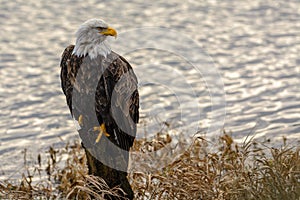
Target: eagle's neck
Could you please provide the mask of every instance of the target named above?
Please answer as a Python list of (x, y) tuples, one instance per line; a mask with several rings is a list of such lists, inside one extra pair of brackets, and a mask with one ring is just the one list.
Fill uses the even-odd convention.
[(77, 41), (75, 47), (72, 53), (80, 57), (81, 56), (87, 56), (87, 55), (92, 59), (93, 59), (100, 55), (107, 57), (107, 55), (111, 53), (111, 49), (107, 42), (105, 41), (99, 41), (87, 42), (83, 42)]

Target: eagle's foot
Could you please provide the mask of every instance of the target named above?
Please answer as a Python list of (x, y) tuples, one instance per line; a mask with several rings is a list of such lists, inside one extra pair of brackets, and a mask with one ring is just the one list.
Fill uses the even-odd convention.
[(96, 127), (95, 126), (93, 130), (95, 131), (99, 131), (99, 133), (95, 141), (97, 143), (99, 142), (103, 134), (108, 137), (111, 135), (106, 132), (106, 128), (104, 123), (103, 122), (100, 126)]
[(79, 125), (82, 126), (83, 126), (83, 116), (81, 115), (79, 115), (78, 122)]

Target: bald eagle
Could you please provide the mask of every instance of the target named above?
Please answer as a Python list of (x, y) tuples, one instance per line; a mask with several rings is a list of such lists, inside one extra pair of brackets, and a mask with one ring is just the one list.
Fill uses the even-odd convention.
[(110, 187), (120, 186), (131, 200), (133, 197), (133, 193), (127, 179), (127, 173), (129, 150), (133, 144), (136, 134), (136, 125), (139, 119), (139, 94), (137, 88), (137, 79), (130, 64), (121, 56), (111, 50), (106, 38), (109, 36), (117, 36), (117, 32), (101, 19), (90, 19), (82, 24), (76, 32), (76, 44), (68, 46), (63, 52), (61, 60), (61, 85), (69, 108), (72, 116), (77, 125), (78, 132), (82, 140), (82, 144), (86, 152), (89, 173), (95, 175), (102, 177)]

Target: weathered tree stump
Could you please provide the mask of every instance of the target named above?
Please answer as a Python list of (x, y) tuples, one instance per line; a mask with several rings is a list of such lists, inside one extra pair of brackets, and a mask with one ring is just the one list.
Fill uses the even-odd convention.
[[(128, 198), (130, 200), (134, 198), (134, 194), (132, 189), (127, 178), (127, 172), (129, 156), (129, 152), (121, 149), (113, 143), (105, 136), (103, 135), (98, 143), (95, 143), (95, 137), (87, 137), (92, 135), (86, 130), (83, 129), (79, 131), (82, 141), (82, 145), (85, 150), (86, 158), (87, 158), (88, 174), (96, 176), (102, 178), (107, 184), (110, 188), (119, 187), (125, 192), (119, 192), (119, 196)], [(112, 196), (107, 196), (106, 199), (119, 199)], [(85, 137), (82, 137), (84, 133)]]
[[(119, 186), (126, 194), (124, 195), (123, 193), (119, 193), (120, 196), (125, 197), (131, 200), (132, 199), (134, 198), (134, 194), (127, 178), (127, 172), (122, 171), (114, 169), (106, 165), (105, 165), (96, 158), (90, 153), (90, 150), (85, 149), (85, 151), (87, 159), (88, 170), (89, 174), (103, 178), (110, 188), (117, 187)], [(116, 199), (115, 197), (109, 196), (108, 199)]]

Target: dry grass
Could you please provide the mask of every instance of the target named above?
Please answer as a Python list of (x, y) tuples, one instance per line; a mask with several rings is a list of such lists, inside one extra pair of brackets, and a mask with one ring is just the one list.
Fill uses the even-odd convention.
[(208, 143), (205, 139), (200, 137), (195, 139), (193, 144), (178, 158), (174, 161), (155, 173), (141, 173), (135, 172), (129, 175), (132, 181), (132, 185), (137, 195), (137, 199), (176, 199), (214, 199), (218, 200), (227, 199), (260, 199), (264, 200), (285, 199), (300, 199), (300, 167), (299, 148), (289, 148), (285, 145), (281, 148), (277, 149), (265, 147), (260, 149), (257, 144), (251, 141), (240, 145), (236, 144), (229, 135), (225, 134), (219, 138), (219, 149), (208, 151)]
[[(129, 173), (129, 179), (137, 199), (213, 199), (217, 200), (238, 199), (258, 199), (267, 200), (282, 199), (295, 200), (300, 199), (300, 147), (289, 147), (284, 140), (281, 148), (270, 148), (263, 144), (259, 144), (251, 140), (241, 144), (235, 143), (231, 137), (226, 133), (219, 138), (215, 148), (210, 148), (211, 144), (201, 137), (195, 138), (193, 143), (179, 155), (173, 155), (174, 159), (159, 170), (153, 170), (151, 163), (144, 163), (142, 158), (133, 161), (139, 164), (137, 169)], [(9, 181), (0, 182), (0, 199), (59, 199), (63, 198), (74, 199), (103, 199), (104, 194), (117, 195), (119, 188), (110, 189), (103, 180), (87, 175), (85, 156), (80, 144), (77, 142), (62, 149), (56, 150), (52, 148), (47, 153), (48, 165), (44, 168), (48, 175), (48, 181), (40, 181), (33, 183), (32, 178), (34, 173), (27, 170), (25, 177), (24, 173), (19, 184), (13, 184)], [(134, 151), (146, 153), (165, 148), (173, 140), (167, 134), (163, 136), (158, 134), (156, 138), (149, 141), (141, 140), (135, 143)], [(157, 156), (163, 157), (167, 154), (153, 154)], [(61, 158), (66, 157), (63, 165)], [(38, 165), (36, 168), (41, 169)]]

